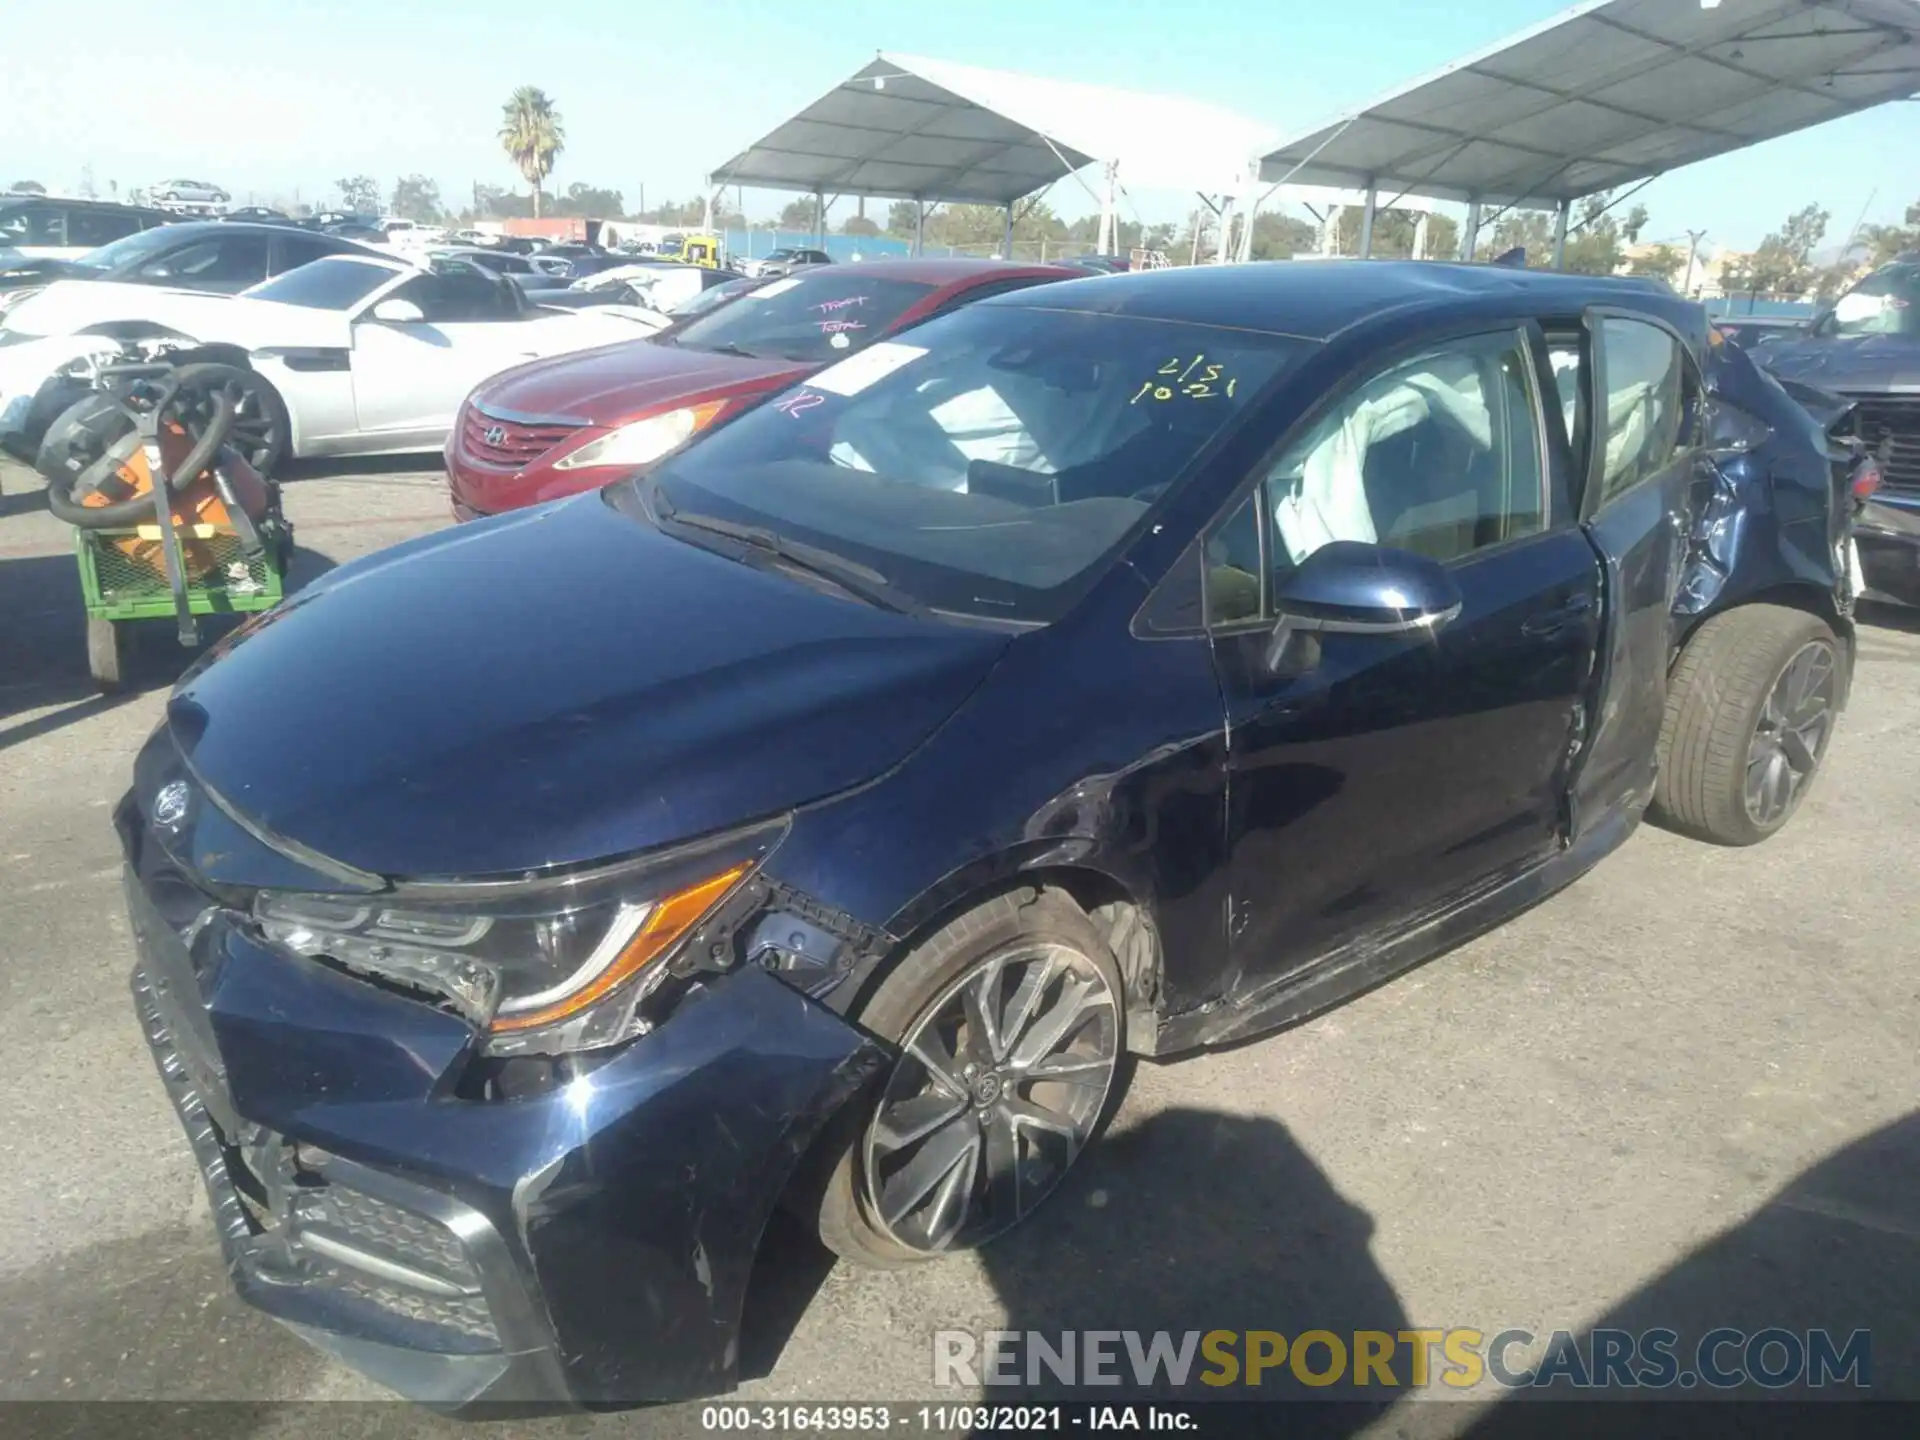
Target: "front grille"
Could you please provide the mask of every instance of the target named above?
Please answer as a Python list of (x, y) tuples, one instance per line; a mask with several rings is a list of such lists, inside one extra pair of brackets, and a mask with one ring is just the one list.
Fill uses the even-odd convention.
[(577, 434), (585, 422), (559, 420), (525, 423), (489, 415), (471, 404), (463, 410), (461, 444), (466, 457), (479, 465), (506, 471), (516, 471), (538, 460), (558, 445)]
[(1859, 436), (1881, 460), (1883, 493), (1920, 500), (1920, 395), (1890, 396), (1880, 394), (1847, 396), (1856, 402), (1855, 420)]
[(462, 1289), (478, 1289), (480, 1281), (460, 1240), (443, 1225), (375, 1197), (337, 1185), (328, 1185), (302, 1192), (293, 1204), (302, 1233), (317, 1230), (341, 1238), (358, 1248), (403, 1265), (429, 1272)]

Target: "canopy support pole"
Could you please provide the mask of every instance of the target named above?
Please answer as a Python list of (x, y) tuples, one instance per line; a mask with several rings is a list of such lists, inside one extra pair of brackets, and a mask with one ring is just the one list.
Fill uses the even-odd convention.
[(915, 257), (923, 256), (926, 212), (926, 204), (917, 198), (914, 202), (914, 229), (911, 254)]
[(1366, 259), (1371, 257), (1378, 198), (1377, 184), (1370, 180), (1365, 193), (1365, 201), (1362, 215), (1358, 249), (1359, 258)]
[(1467, 207), (1465, 223), (1462, 233), (1460, 259), (1471, 263), (1475, 257), (1481, 220), (1481, 201), (1476, 197), (1470, 200)]
[(1562, 198), (1557, 208), (1553, 261), (1553, 269), (1560, 271), (1565, 269), (1565, 254), (1569, 221), (1572, 203), (1571, 198)]
[(825, 237), (825, 204), (824, 193), (816, 189), (814, 196), (816, 202), (815, 213), (815, 234), (816, 246), (823, 246)]
[(1015, 220), (1014, 205), (1010, 201), (1005, 208), (1005, 216), (1003, 258), (1010, 261), (1013, 257), (1013, 243)]

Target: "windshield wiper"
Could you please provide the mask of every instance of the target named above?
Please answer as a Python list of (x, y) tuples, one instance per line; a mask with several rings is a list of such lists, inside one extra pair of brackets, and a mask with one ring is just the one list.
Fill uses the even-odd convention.
[(765, 358), (757, 353), (746, 349), (732, 342), (721, 342), (723, 343), (691, 347), (704, 350), (709, 353), (722, 354), (751, 359)]
[(880, 572), (827, 550), (791, 539), (765, 527), (735, 522), (708, 515), (679, 511), (655, 484), (646, 502), (657, 520), (671, 526), (679, 526), (739, 542), (752, 552), (789, 568), (824, 579), (848, 595), (882, 609), (924, 617), (929, 613), (925, 606), (896, 589)]

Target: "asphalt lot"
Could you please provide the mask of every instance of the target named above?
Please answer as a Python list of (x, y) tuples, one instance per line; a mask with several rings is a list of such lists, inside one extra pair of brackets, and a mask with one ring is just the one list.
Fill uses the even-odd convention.
[[(1920, 1399), (1920, 900), (1911, 852), (1920, 824), (1920, 622), (1883, 612), (1864, 628), (1855, 696), (1817, 789), (1785, 835), (1754, 851), (1715, 850), (1646, 828), (1593, 875), (1518, 921), (1321, 1019), (1259, 1042), (1141, 1070), (1111, 1133), (1038, 1220), (983, 1253), (904, 1274), (830, 1269), (820, 1251), (786, 1225), (770, 1240), (745, 1354), (745, 1399), (970, 1399), (932, 1383), (934, 1330), (1474, 1328), (1583, 1331), (1595, 1325), (1871, 1330), (1874, 1391)], [(381, 1393), (228, 1296), (195, 1167), (154, 1075), (125, 992), (129, 950), (108, 813), (182, 659), (162, 628), (141, 655), (138, 692), (110, 703), (90, 695), (69, 541), (18, 467), (0, 467), (0, 995), (13, 1093), (0, 1139), (0, 1398), (377, 1399)], [(307, 574), (445, 523), (444, 489), (434, 468), (308, 470), (286, 488)], [(425, 1422), (412, 1412), (237, 1408), (215, 1430), (236, 1434), (367, 1434)], [(1460, 1432), (1500, 1396), (1485, 1386), (1459, 1405), (1354, 1406), (1350, 1428)], [(646, 1418), (513, 1422), (530, 1433), (647, 1432)]]

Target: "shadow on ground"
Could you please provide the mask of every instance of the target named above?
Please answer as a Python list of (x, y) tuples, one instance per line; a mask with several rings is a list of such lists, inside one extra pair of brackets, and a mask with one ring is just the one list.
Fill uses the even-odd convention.
[[(1041, 1333), (1057, 1343), (1061, 1331), (1163, 1331), (1178, 1346), (1189, 1333), (1269, 1331), (1291, 1339), (1313, 1329), (1330, 1332), (1349, 1346), (1356, 1331), (1395, 1333), (1410, 1324), (1394, 1288), (1371, 1254), (1372, 1218), (1345, 1198), (1283, 1125), (1271, 1120), (1176, 1108), (1109, 1135), (1083, 1159), (1056, 1197), (1030, 1222), (983, 1250), (982, 1259), (1006, 1315), (1005, 1329)], [(1207, 1385), (1201, 1376), (1223, 1370), (1196, 1347), (1183, 1382), (1162, 1369), (1140, 1376), (1125, 1344), (1116, 1341), (1118, 1384), (1089, 1386), (1084, 1368), (1070, 1385), (1041, 1366), (1022, 1396), (1106, 1402), (1141, 1398), (1342, 1400), (1348, 1403), (1316, 1408), (1314, 1433), (1350, 1433), (1373, 1421), (1393, 1400), (1342, 1382), (1324, 1388), (1303, 1386), (1285, 1362), (1264, 1370), (1257, 1385), (1247, 1384), (1246, 1345), (1228, 1347), (1242, 1368), (1236, 1385)], [(1329, 1351), (1309, 1346), (1309, 1374), (1328, 1368)]]
[[(1580, 1398), (1693, 1400), (1707, 1403), (1660, 1407), (1606, 1405), (1556, 1406), (1556, 1435), (1615, 1434), (1651, 1415), (1673, 1426), (1691, 1420), (1752, 1433), (1866, 1434), (1870, 1425), (1911, 1436), (1915, 1402), (1920, 1402), (1920, 1111), (1860, 1139), (1802, 1173), (1744, 1223), (1725, 1232), (1616, 1305), (1586, 1331), (1572, 1337), (1572, 1357), (1573, 1371), (1549, 1385), (1515, 1392), (1467, 1433), (1474, 1440), (1514, 1440), (1543, 1433), (1537, 1403)], [(1673, 1385), (1656, 1391), (1612, 1386), (1600, 1391), (1576, 1389), (1573, 1376), (1583, 1371), (1598, 1379), (1599, 1331), (1641, 1336), (1656, 1328), (1676, 1332), (1670, 1347), (1678, 1365)], [(1825, 1331), (1840, 1362), (1819, 1386), (1803, 1367), (1787, 1383), (1770, 1386), (1752, 1380), (1753, 1368), (1784, 1376), (1796, 1350), (1810, 1355), (1809, 1332)], [(1747, 1372), (1746, 1384), (1710, 1387), (1700, 1366), (1702, 1341), (1720, 1329), (1729, 1333), (1707, 1358), (1722, 1378)], [(1732, 1336), (1752, 1337), (1772, 1328), (1783, 1335), (1755, 1348)], [(1863, 1400), (1904, 1402), (1901, 1407), (1858, 1407)], [(1861, 1368), (1849, 1372), (1844, 1362), (1857, 1353)], [(1817, 1411), (1788, 1402), (1823, 1402)], [(1628, 1368), (1643, 1374), (1637, 1352)]]
[[(86, 621), (74, 555), (60, 553), (0, 560), (0, 751), (110, 709), (137, 694), (171, 685), (200, 652), (180, 646), (171, 620), (141, 621), (132, 627), (134, 640), (123, 688), (117, 695), (101, 695), (87, 670)], [(324, 553), (297, 547), (287, 589), (294, 592), (334, 567), (335, 562)], [(240, 622), (240, 617), (201, 617), (202, 645), (208, 644)], [(7, 726), (6, 718), (28, 710), (48, 710), (32, 719)]]
[(347, 479), (371, 477), (387, 478), (399, 475), (445, 476), (445, 462), (439, 451), (426, 454), (408, 455), (374, 455), (285, 461), (274, 476), (282, 485), (308, 479)]

